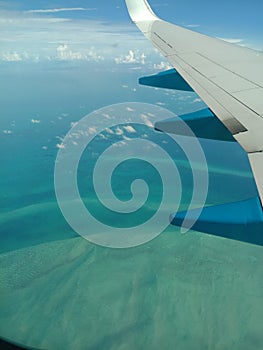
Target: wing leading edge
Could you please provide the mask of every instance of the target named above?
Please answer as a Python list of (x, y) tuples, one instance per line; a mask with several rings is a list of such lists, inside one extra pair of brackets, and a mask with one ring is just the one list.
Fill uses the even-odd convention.
[(263, 201), (263, 83), (263, 54), (254, 50), (234, 45), (219, 39), (210, 37), (181, 27), (162, 20), (155, 15), (146, 0), (126, 0), (127, 7), (132, 20), (144, 34), (167, 59), (190, 87), (196, 92), (231, 133), (236, 140), (244, 149), (247, 153), (257, 186), (262, 207)]

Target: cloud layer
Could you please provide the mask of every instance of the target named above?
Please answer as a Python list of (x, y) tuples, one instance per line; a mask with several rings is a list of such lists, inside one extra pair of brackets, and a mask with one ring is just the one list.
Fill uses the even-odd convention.
[(0, 44), (0, 61), (18, 62), (19, 61), (33, 61), (37, 62), (45, 60), (69, 61), (80, 60), (99, 62), (110, 61), (116, 64), (141, 65), (150, 64), (157, 59), (160, 60), (159, 54), (154, 51), (151, 44), (140, 34), (132, 24), (115, 24), (110, 26), (106, 23), (92, 20), (80, 20), (64, 18), (39, 16), (36, 12), (55, 12), (75, 10), (88, 10), (83, 8), (58, 8), (47, 10), (31, 10), (30, 13), (23, 13), (23, 15), (15, 16), (9, 13), (0, 19), (0, 29), (1, 33)]
[(45, 9), (37, 9), (25, 11), (28, 13), (54, 13), (70, 11), (89, 11), (96, 10), (96, 8), (87, 8), (78, 7), (74, 8), (63, 8)]
[[(16, 62), (23, 61), (32, 61), (36, 62), (57, 60), (55, 61), (84, 61), (105, 62), (110, 61), (118, 65), (143, 66), (158, 70), (168, 69), (169, 65), (162, 59), (159, 53), (154, 50), (152, 46), (135, 27), (132, 23), (122, 24), (104, 23), (99, 21), (82, 19), (83, 20), (64, 18), (55, 14), (67, 11), (86, 11), (95, 10), (95, 8), (76, 7), (62, 8), (44, 9), (37, 9), (16, 13), (9, 11), (4, 11), (0, 17), (0, 61)], [(240, 38), (223, 38), (223, 40), (236, 44), (243, 45), (247, 44)], [(191, 24), (187, 27), (194, 27), (198, 25)], [(41, 15), (46, 13), (51, 14), (51, 16)]]

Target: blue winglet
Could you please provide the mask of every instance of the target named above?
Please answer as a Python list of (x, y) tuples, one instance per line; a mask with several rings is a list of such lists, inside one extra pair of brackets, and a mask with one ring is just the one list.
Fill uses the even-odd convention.
[[(263, 214), (261, 204), (259, 197), (254, 198), (239, 202), (217, 205), (215, 206), (205, 207), (192, 228), (194, 230), (231, 239), (250, 243), (263, 246)], [(182, 226), (184, 220), (187, 212), (185, 211), (171, 215), (170, 220), (172, 225)], [(188, 219), (196, 216), (195, 210), (191, 210), (188, 214)]]
[(153, 87), (171, 89), (179, 90), (184, 91), (194, 91), (175, 69), (169, 69), (169, 70), (162, 72), (149, 76), (141, 77), (139, 80), (139, 84), (142, 85)]

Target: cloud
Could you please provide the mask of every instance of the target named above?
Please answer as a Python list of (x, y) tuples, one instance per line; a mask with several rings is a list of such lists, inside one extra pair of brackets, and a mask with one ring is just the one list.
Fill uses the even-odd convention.
[(92, 11), (97, 9), (95, 8), (87, 8), (78, 7), (74, 8), (64, 8), (46, 9), (39, 9), (24, 11), (27, 13), (55, 13), (69, 11)]
[(31, 61), (35, 62), (50, 61), (76, 61), (83, 60), (91, 62), (104, 62), (122, 64), (126, 64), (151, 67), (159, 54), (155, 53), (151, 44), (146, 41), (136, 30), (131, 24), (116, 24), (108, 25), (99, 21), (84, 19), (83, 20), (54, 17), (37, 17), (37, 14), (26, 14), (20, 11), (19, 15), (10, 11), (4, 17), (0, 18), (0, 30), (1, 34), (0, 43), (0, 61)]
[(188, 24), (183, 26), (186, 26), (184, 27), (191, 28), (197, 28), (201, 26), (198, 24)]
[(11, 52), (7, 51), (9, 52), (0, 52), (0, 61), (12, 62), (27, 61), (29, 60), (34, 62), (38, 62), (40, 59), (39, 55), (34, 53), (30, 53), (25, 51), (20, 53), (15, 52), (17, 51)]
[(57, 143), (56, 146), (58, 149), (65, 149), (65, 145), (62, 143), (58, 144), (60, 143)]
[(0, 54), (0, 59), (1, 57), (2, 61), (13, 62), (18, 61), (22, 61), (23, 59), (21, 55), (16, 52), (4, 52), (4, 54), (3, 52), (1, 56)]
[(149, 117), (147, 115), (143, 114), (139, 115), (141, 116), (141, 118), (145, 125), (146, 125), (151, 128), (155, 127), (154, 126), (151, 120), (149, 120)]
[(117, 127), (115, 131), (115, 134), (118, 135), (118, 136), (123, 135), (123, 130), (121, 128)]
[(114, 134), (114, 132), (109, 128), (105, 128), (105, 131), (109, 134)]
[(90, 134), (96, 134), (97, 128), (95, 127), (89, 127), (87, 131), (89, 135)]
[(190, 103), (195, 104), (193, 103), (198, 103), (203, 102), (200, 98), (196, 98)]
[(128, 125), (123, 127), (128, 133), (134, 133), (137, 131), (132, 127), (134, 126)]
[(229, 43), (235, 44), (239, 44), (243, 42), (243, 39), (229, 38), (217, 38), (224, 41), (225, 41)]
[(154, 64), (154, 69), (159, 70), (167, 70), (173, 68), (168, 62), (162, 61), (158, 64)]
[(31, 119), (31, 123), (35, 124), (39, 124), (41, 121), (37, 119)]
[(92, 48), (88, 50), (84, 50), (83, 52), (79, 51), (72, 51), (67, 44), (61, 44), (63, 45), (59, 45), (56, 49), (57, 53), (55, 57), (56, 59), (61, 60), (69, 61), (76, 60), (80, 60), (95, 61), (97, 62), (101, 60), (104, 60), (103, 56), (99, 55), (94, 48)]
[(56, 50), (57, 50), (57, 53), (56, 58), (60, 60), (72, 60), (76, 59), (78, 60), (83, 58), (81, 53), (79, 52), (74, 52), (69, 49), (68, 45), (64, 44), (63, 45), (59, 45)]
[(115, 63), (118, 64), (128, 64), (139, 63), (143, 65), (145, 64), (145, 60), (146, 56), (144, 53), (141, 53), (141, 54), (132, 50), (129, 50), (128, 54), (126, 55), (122, 55), (116, 58), (115, 59)]

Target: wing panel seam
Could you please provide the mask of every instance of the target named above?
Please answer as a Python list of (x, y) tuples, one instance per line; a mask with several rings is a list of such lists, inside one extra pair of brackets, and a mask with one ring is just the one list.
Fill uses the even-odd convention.
[[(258, 113), (246, 104), (241, 101), (236, 97), (234, 96), (230, 93), (217, 84), (212, 80), (206, 76), (201, 72), (183, 59), (182, 57), (174, 53), (173, 55), (167, 55), (166, 58), (175, 56), (182, 60), (184, 63), (190, 67), (204, 78), (208, 80), (211, 83), (227, 94), (232, 98), (242, 105), (246, 108), (253, 112), (255, 114), (259, 117), (262, 117)], [(206, 91), (209, 93), (207, 90)]]
[(204, 58), (225, 70), (239, 77), (256, 86), (260, 88), (263, 88), (260, 84), (254, 82), (239, 74), (226, 67), (219, 63), (204, 55), (199, 52), (196, 52), (196, 54)]

